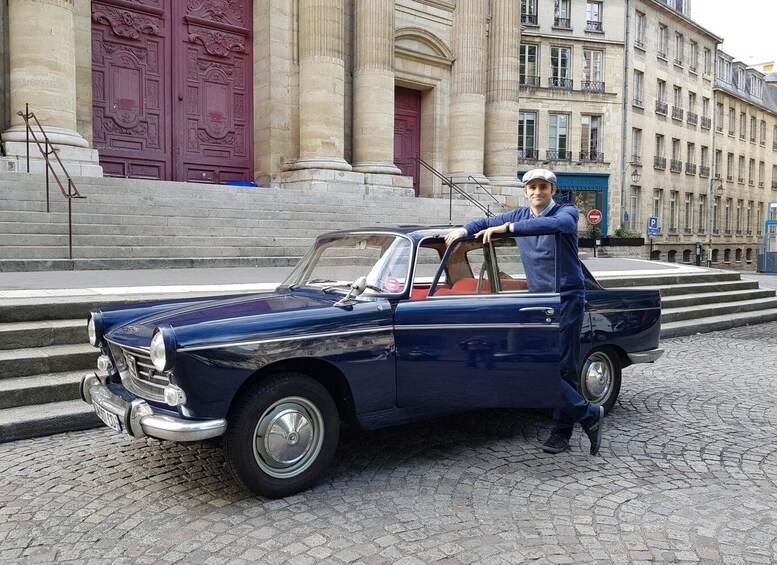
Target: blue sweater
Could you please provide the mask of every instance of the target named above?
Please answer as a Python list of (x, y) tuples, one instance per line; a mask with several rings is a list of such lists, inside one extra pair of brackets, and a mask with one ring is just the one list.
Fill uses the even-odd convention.
[(577, 208), (569, 204), (556, 204), (544, 215), (534, 218), (528, 205), (506, 213), (473, 221), (464, 226), (468, 235), (472, 235), (486, 228), (510, 223), (509, 232), (522, 236), (516, 239), (521, 252), (521, 259), (525, 270), (530, 292), (553, 292), (555, 288), (555, 235), (538, 235), (559, 233), (558, 265), (560, 272), (560, 290), (562, 295), (584, 297), (584, 278), (578, 254), (578, 220), (579, 214)]

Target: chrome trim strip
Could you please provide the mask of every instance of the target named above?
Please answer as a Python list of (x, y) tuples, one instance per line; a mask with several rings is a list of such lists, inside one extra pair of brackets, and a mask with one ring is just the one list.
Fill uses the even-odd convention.
[(600, 314), (619, 313), (641, 311), (650, 311), (661, 310), (661, 307), (651, 307), (649, 308), (643, 308), (621, 309), (613, 309), (605, 310), (607, 309), (599, 310), (587, 310), (587, 312)]
[(334, 332), (315, 334), (309, 334), (301, 336), (288, 336), (276, 338), (271, 338), (240, 342), (234, 342), (218, 344), (198, 346), (190, 346), (177, 349), (178, 352), (187, 352), (254, 345), (311, 339), (329, 338), (338, 336), (357, 335), (362, 335), (366, 333), (377, 333), (393, 331), (393, 326), (386, 326), (377, 328), (368, 328), (338, 332)]
[(106, 339), (107, 342), (112, 344), (117, 347), (138, 353), (144, 354), (150, 358), (150, 346), (146, 348), (129, 346), (118, 343), (118, 342)]
[(629, 359), (633, 364), (644, 363), (651, 363), (657, 360), (664, 352), (664, 350), (660, 348), (656, 348), (656, 349), (645, 351), (629, 353), (627, 355)]
[(544, 329), (559, 329), (559, 323), (505, 323), (503, 324), (433, 324), (411, 325), (400, 325), (395, 327), (396, 330), (427, 330), (450, 329), (475, 329), (479, 330), (488, 329), (512, 329), (521, 328)]

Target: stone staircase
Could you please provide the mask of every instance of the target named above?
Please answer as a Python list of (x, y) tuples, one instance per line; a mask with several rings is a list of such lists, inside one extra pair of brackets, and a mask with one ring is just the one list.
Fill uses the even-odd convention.
[[(73, 260), (68, 259), (67, 203), (54, 185), (50, 193), (50, 212), (46, 212), (45, 180), (42, 175), (0, 172), (0, 271), (19, 271), (73, 269), (124, 269), (208, 266), (292, 266), (320, 232), (360, 225), (421, 224), (449, 224), (449, 202), (443, 199), (415, 198), (409, 190), (332, 182), (323, 190), (281, 189), (86, 177), (76, 179), (78, 190), (87, 198), (73, 200)], [(453, 200), (452, 209), (453, 223), (460, 224), (481, 214), (473, 205), (463, 200)]]

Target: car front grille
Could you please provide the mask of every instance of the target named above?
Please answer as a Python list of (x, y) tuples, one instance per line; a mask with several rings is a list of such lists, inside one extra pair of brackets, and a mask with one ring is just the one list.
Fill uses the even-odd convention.
[(164, 389), (170, 382), (167, 376), (158, 372), (151, 361), (149, 353), (138, 349), (130, 349), (110, 344), (110, 348), (122, 378), (122, 382), (129, 391), (143, 398), (158, 401), (164, 401)]

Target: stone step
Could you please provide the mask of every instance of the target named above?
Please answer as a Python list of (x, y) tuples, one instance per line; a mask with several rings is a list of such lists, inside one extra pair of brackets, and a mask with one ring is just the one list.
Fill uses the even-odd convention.
[(91, 406), (79, 399), (3, 409), (0, 409), (0, 443), (70, 431), (75, 431), (97, 427), (105, 425), (96, 417)]
[(662, 308), (662, 314), (661, 318), (663, 327), (664, 322), (668, 323), (677, 322), (685, 320), (698, 320), (727, 315), (735, 317), (740, 313), (777, 309), (777, 298), (773, 295), (767, 298), (763, 298), (724, 303), (713, 303), (665, 308)]
[[(249, 246), (259, 248), (276, 247), (281, 244), (287, 247), (308, 247), (313, 241), (313, 237), (308, 235), (303, 237), (293, 237), (285, 235), (265, 235), (256, 232), (249, 236), (220, 236), (182, 235), (169, 229), (166, 235), (126, 235), (116, 234), (106, 235), (99, 238), (99, 244), (100, 248), (121, 247), (139, 247), (152, 248), (169, 239), (177, 247), (197, 247), (216, 246), (224, 248), (229, 247), (245, 247)], [(68, 234), (0, 234), (0, 244), (4, 249), (16, 247), (59, 247), (68, 244)], [(74, 233), (72, 237), (73, 245), (83, 249), (96, 245), (95, 236)]]
[[(257, 247), (252, 246), (220, 247), (214, 239), (213, 245), (187, 246), (177, 245), (136, 247), (129, 241), (126, 246), (74, 246), (73, 258), (84, 259), (160, 259), (173, 258), (180, 259), (230, 257), (260, 258), (281, 257), (301, 257), (308, 249), (312, 240), (296, 246), (284, 246), (280, 245)], [(66, 243), (60, 246), (25, 246), (5, 245), (2, 250), (6, 260), (23, 259), (68, 259), (68, 248)]]
[(669, 274), (641, 276), (635, 276), (631, 277), (622, 275), (597, 277), (597, 280), (602, 287), (607, 288), (653, 288), (671, 285), (686, 285), (705, 284), (726, 281), (741, 281), (740, 273), (731, 271), (715, 270), (710, 270), (705, 272), (682, 274)]
[(755, 289), (759, 288), (757, 281), (741, 280), (733, 280), (731, 281), (720, 281), (705, 283), (700, 283), (685, 285), (668, 285), (656, 287), (629, 287), (634, 290), (647, 289), (653, 289), (658, 288), (661, 292), (662, 298), (687, 294), (693, 294), (699, 292), (726, 292), (730, 291)]
[(88, 370), (76, 371), (0, 379), (0, 410), (8, 408), (80, 399), (79, 386), (82, 378)]
[(86, 324), (86, 315), (81, 319), (21, 322), (11, 323), (0, 323), (0, 350), (9, 350), (21, 348), (27, 348), (44, 347), (52, 345), (83, 344), (87, 339)]
[[(302, 254), (292, 256), (262, 257), (181, 257), (151, 258), (115, 258), (65, 259), (49, 258), (0, 260), (0, 272), (60, 271), (65, 270), (106, 270), (129, 269), (174, 269), (195, 268), (258, 267), (288, 267), (296, 265), (301, 258)], [(67, 249), (62, 255), (67, 256)]]
[(703, 292), (696, 294), (685, 294), (665, 297), (662, 293), (662, 309), (666, 309), (724, 303), (743, 301), (768, 298), (775, 296), (775, 290), (755, 288), (757, 289), (736, 290), (725, 292)]
[(99, 354), (98, 350), (87, 343), (75, 345), (55, 345), (42, 347), (7, 350), (0, 351), (0, 380), (9, 378), (88, 369), (94, 367)]
[(717, 331), (742, 326), (760, 324), (777, 320), (777, 307), (772, 309), (744, 312), (737, 314), (726, 314), (709, 316), (702, 318), (662, 323), (661, 334), (662, 339)]

